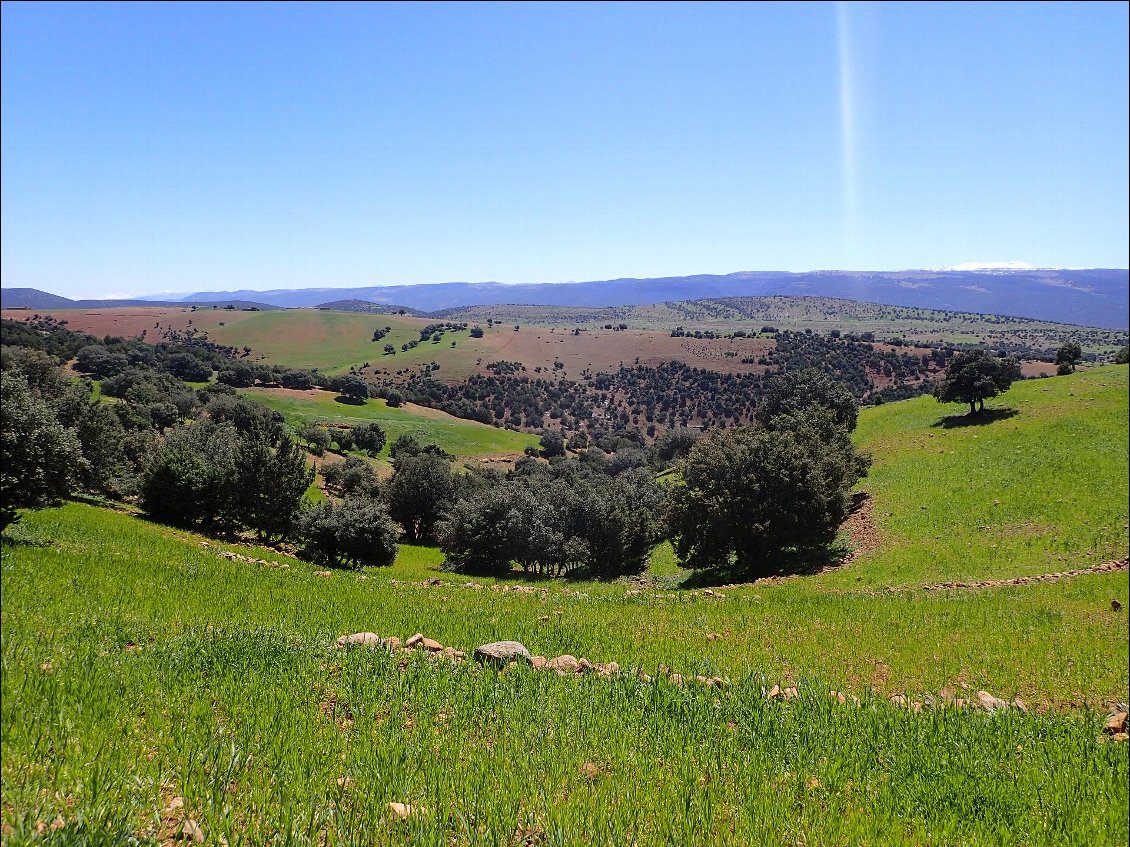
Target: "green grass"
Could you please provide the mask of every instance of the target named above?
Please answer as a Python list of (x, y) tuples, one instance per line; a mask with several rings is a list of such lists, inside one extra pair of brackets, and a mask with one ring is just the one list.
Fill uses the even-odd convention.
[[(286, 571), (224, 560), (188, 534), (91, 506), (73, 504), (27, 516), (4, 543), (2, 672), (4, 820), (18, 844), (40, 822), (61, 816), (78, 830), (108, 832), (105, 841), (160, 832), (162, 803), (176, 794), (210, 835), (256, 842), (284, 832), (296, 843), (388, 841), (387, 801), (419, 803), (430, 811), (409, 827), (419, 843), (494, 843), (521, 826), (544, 832), (551, 843), (577, 843), (597, 825), (597, 842), (622, 843), (628, 830), (642, 843), (750, 843), (807, 833), (808, 843), (1118, 843), (1126, 839), (1127, 747), (1096, 743), (1098, 715), (1085, 711), (1041, 715), (907, 714), (877, 699), (862, 709), (830, 706), (826, 689), (933, 692), (947, 683), (1061, 701), (1065, 695), (1094, 703), (1125, 690), (1126, 615), (1100, 614), (1096, 599), (1127, 595), (1125, 574), (1055, 585), (948, 596), (869, 596), (810, 591), (800, 582), (727, 590), (724, 599), (667, 591), (628, 595), (623, 585), (549, 585), (546, 595), (469, 588), (450, 576), (437, 588), (418, 582), (437, 573), (437, 551), (407, 546), (392, 569), (316, 578), (312, 567), (265, 550), (244, 552), (291, 565)], [(724, 693), (623, 680), (567, 679), (530, 672), (503, 675), (412, 660), (402, 669), (390, 658), (363, 651), (341, 655), (330, 646), (336, 634), (362, 629), (405, 637), (418, 629), (467, 650), (484, 641), (513, 636), (546, 656), (564, 652), (654, 669), (657, 664), (730, 676), (736, 684)], [(804, 697), (786, 706), (764, 700), (761, 687), (777, 680), (800, 682)]]
[(1126, 556), (1128, 545), (1128, 367), (1106, 366), (1064, 377), (1019, 382), (988, 406), (1016, 411), (1015, 415), (985, 424), (949, 427), (936, 426), (945, 416), (963, 416), (966, 407), (939, 404), (927, 397), (863, 411), (856, 435), (857, 444), (873, 453), (874, 464), (862, 487), (873, 494), (875, 520), (882, 539), (881, 549), (867, 558), (866, 566), (843, 570), (829, 583), (844, 584), (886, 584), (989, 579), (1059, 571)]
[(333, 392), (315, 392), (313, 397), (297, 396), (267, 389), (249, 389), (244, 392), (271, 408), (282, 413), (290, 425), (325, 422), (354, 425), (377, 421), (386, 432), (387, 440), (382, 456), (387, 457), (390, 444), (403, 433), (413, 435), (422, 443), (434, 443), (453, 455), (464, 457), (520, 453), (528, 446), (537, 444), (539, 437), (525, 433), (519, 433), (453, 417), (436, 411), (426, 417), (404, 408), (390, 408), (383, 400), (371, 399), (361, 406), (335, 402)]
[[(884, 591), (944, 578), (1002, 576), (1072, 567), (1125, 552), (1127, 368), (1020, 384), (999, 401), (1020, 413), (978, 428), (932, 428), (951, 409), (923, 399), (864, 411), (858, 438), (877, 458), (869, 479), (881, 549), (825, 574), (704, 592), (669, 588), (683, 575), (667, 544), (654, 551), (654, 589), (614, 583), (538, 583), (535, 594), (506, 590), (516, 583), (443, 574), (439, 550), (405, 544), (392, 568), (314, 576), (314, 567), (271, 550), (234, 547), (80, 502), (27, 515), (3, 537), (0, 665), (1, 819), (6, 844), (35, 843), (37, 823), (66, 822), (52, 843), (165, 843), (185, 813), (198, 821), (212, 844), (455, 844), (1126, 844), (1130, 795), (1127, 745), (1098, 741), (1101, 716), (1129, 687), (1128, 572), (977, 591)], [(654, 672), (661, 662), (684, 674), (720, 674), (734, 681), (724, 690), (519, 671), (503, 673), (331, 647), (335, 636), (360, 629), (404, 637), (420, 631), (465, 651), (487, 641), (513, 637), (544, 656), (568, 653)], [(885, 702), (895, 692), (917, 698), (948, 687), (967, 698), (979, 689), (1028, 701), (1032, 713), (908, 712)], [(1000, 526), (1057, 521), (1053, 553)], [(776, 682), (800, 684), (801, 699), (784, 704), (766, 700), (762, 689)], [(418, 804), (426, 810), (406, 824), (389, 821), (388, 801)], [(287, 568), (227, 561), (215, 549), (228, 548)], [(831, 704), (828, 688), (859, 694), (863, 708)], [(999, 547), (979, 559), (970, 546), (985, 534)], [(928, 525), (938, 529), (916, 550), (912, 539)], [(184, 798), (184, 813), (164, 811), (173, 796)]]

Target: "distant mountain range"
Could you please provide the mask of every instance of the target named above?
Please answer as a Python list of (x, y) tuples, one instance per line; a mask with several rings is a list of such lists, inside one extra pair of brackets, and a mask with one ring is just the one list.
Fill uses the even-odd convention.
[[(779, 295), (825, 296), (889, 305), (1008, 315), (1123, 330), (1130, 325), (1130, 273), (1125, 269), (1036, 269), (1009, 264), (972, 270), (915, 270), (882, 272), (818, 271), (804, 273), (758, 272), (550, 284), (515, 284), (454, 282), (418, 285), (255, 291), (201, 292), (180, 296), (161, 295), (129, 302), (232, 303), (238, 306), (313, 307), (337, 301), (357, 300), (427, 312), (476, 305), (620, 306), (721, 297)], [(62, 302), (19, 302), (31, 289), (8, 289), (3, 292), (4, 306), (26, 305), (35, 308), (64, 308)], [(108, 306), (114, 301), (67, 301), (75, 307)], [(67, 299), (36, 292), (58, 301)]]

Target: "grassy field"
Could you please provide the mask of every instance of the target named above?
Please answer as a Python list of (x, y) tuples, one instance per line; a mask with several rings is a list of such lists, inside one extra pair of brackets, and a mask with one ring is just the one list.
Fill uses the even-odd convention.
[(421, 443), (434, 443), (450, 453), (462, 457), (521, 454), (526, 447), (537, 444), (538, 436), (511, 431), (457, 418), (439, 411), (415, 406), (391, 408), (382, 400), (370, 399), (362, 406), (335, 402), (334, 393), (323, 391), (295, 391), (260, 389), (245, 389), (245, 393), (272, 409), (282, 413), (291, 426), (328, 421), (333, 423), (354, 425), (377, 421), (386, 432), (387, 442), (381, 456), (387, 458), (391, 443), (402, 434), (414, 435)]
[[(968, 591), (896, 591), (943, 578), (1002, 576), (1076, 567), (1125, 552), (1127, 368), (1108, 367), (1067, 378), (1020, 384), (997, 403), (1019, 413), (980, 427), (933, 427), (951, 409), (923, 399), (864, 411), (858, 438), (877, 458), (868, 486), (880, 547), (836, 571), (706, 592), (669, 587), (682, 576), (665, 545), (652, 558), (656, 587), (593, 583), (540, 583), (536, 593), (514, 591), (515, 583), (444, 575), (438, 550), (404, 545), (393, 568), (317, 576), (313, 567), (270, 550), (231, 546), (79, 502), (29, 515), (4, 535), (2, 574), (2, 823), (6, 844), (34, 843), (38, 824), (62, 823), (52, 843), (166, 843), (186, 816), (199, 823), (209, 843), (630, 844), (1125, 844), (1128, 838), (1128, 745), (1100, 741), (1101, 717), (1114, 702), (1128, 699), (1127, 571), (1041, 584)], [(570, 678), (524, 670), (503, 673), (363, 650), (343, 653), (332, 648), (335, 636), (360, 629), (405, 637), (418, 630), (466, 652), (487, 641), (514, 637), (541, 655), (571, 654), (655, 672), (661, 662), (684, 674), (726, 675), (730, 688), (678, 687), (664, 680)], [(904, 710), (885, 701), (894, 692), (917, 698), (947, 688), (967, 698), (980, 689), (1028, 702), (1030, 714)], [(1056, 525), (1056, 548), (1000, 528), (1025, 522)], [(764, 687), (796, 682), (801, 697), (786, 704), (768, 699)], [(225, 547), (287, 568), (228, 561), (214, 551)], [(830, 687), (861, 696), (861, 709), (832, 702)], [(420, 807), (406, 822), (392, 820), (389, 801)], [(978, 558), (969, 547), (984, 534), (999, 550)], [(928, 524), (940, 527), (922, 552), (911, 542)]]
[(839, 583), (892, 584), (919, 581), (989, 579), (1059, 571), (1125, 556), (1130, 544), (1128, 498), (1128, 367), (1106, 366), (1066, 377), (1017, 382), (1007, 394), (987, 404), (996, 410), (987, 423), (970, 423), (960, 405), (944, 406), (927, 397), (866, 411), (861, 417), (855, 441), (873, 454), (874, 464), (862, 487), (872, 493), (882, 544), (856, 575), (846, 570), (839, 574)]

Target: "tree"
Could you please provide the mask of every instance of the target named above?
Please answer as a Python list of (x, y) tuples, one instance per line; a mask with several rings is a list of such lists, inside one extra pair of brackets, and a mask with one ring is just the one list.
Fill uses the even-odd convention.
[(285, 438), (275, 448), (263, 435), (242, 437), (236, 461), (235, 475), (234, 504), (238, 521), (262, 538), (275, 539), (285, 537), (291, 533), (304, 495), (314, 478), (314, 468), (307, 465), (305, 452), (289, 438)]
[(565, 455), (565, 441), (561, 433), (555, 430), (544, 430), (540, 439), (540, 455), (546, 459)]
[(309, 424), (305, 424), (299, 428), (298, 434), (301, 439), (306, 442), (311, 452), (316, 456), (322, 456), (330, 446), (331, 442), (331, 435), (326, 427)]
[(379, 501), (364, 497), (351, 497), (336, 505), (327, 501), (302, 509), (298, 524), (304, 553), (316, 562), (339, 567), (383, 566), (391, 564), (396, 557), (398, 529), (385, 508)]
[[(754, 575), (767, 569), (771, 555), (787, 548), (815, 547), (830, 542), (849, 510), (851, 488), (865, 472), (869, 461), (853, 450), (847, 430), (837, 425), (830, 411), (810, 411), (803, 415), (776, 418), (782, 428), (735, 427), (696, 444), (683, 465), (683, 476), (669, 491), (667, 521), (677, 557), (689, 568), (709, 568), (733, 565)], [(835, 434), (829, 441), (826, 429)]]
[(1130, 345), (1125, 345), (1116, 352), (1113, 360), (1115, 364), (1125, 364), (1130, 363)]
[(329, 388), (345, 398), (350, 402), (358, 405), (363, 404), (368, 397), (369, 392), (368, 385), (364, 378), (356, 374), (350, 373), (333, 378), (330, 383)]
[(812, 368), (808, 368), (775, 376), (768, 381), (763, 396), (754, 413), (754, 419), (763, 424), (780, 414), (789, 414), (817, 407), (829, 410), (837, 422), (849, 431), (854, 430), (858, 415), (858, 405), (849, 391), (825, 372)]
[(354, 427), (353, 432), (354, 439), (358, 448), (364, 451), (371, 457), (376, 457), (383, 448), (386, 442), (386, 434), (377, 422), (372, 422), (368, 424)]
[(334, 490), (340, 496), (347, 496), (363, 494), (370, 497), (375, 497), (379, 489), (379, 481), (371, 465), (366, 461), (355, 456), (349, 456), (341, 461), (325, 463), (321, 469), (327, 488)]
[(484, 335), (484, 331), (481, 326), (475, 325), (469, 330), (469, 334), (471, 338), (482, 338)]
[(170, 354), (162, 362), (164, 369), (177, 378), (182, 380), (200, 382), (208, 381), (211, 377), (213, 372), (210, 365), (190, 353), (182, 351)]
[(970, 405), (970, 415), (984, 411), (984, 401), (1008, 390), (1012, 382), (1020, 378), (1020, 362), (1011, 358), (997, 358), (981, 348), (956, 354), (949, 363), (944, 378), (935, 385), (934, 394), (938, 401), (944, 403), (962, 402)]
[(185, 526), (199, 525), (207, 529), (231, 529), (236, 523), (237, 460), (240, 446), (238, 432), (231, 422), (220, 423), (205, 419), (173, 430), (146, 469), (141, 484), (140, 496), (142, 508), (157, 520)]
[(61, 425), (54, 410), (44, 401), (36, 397), (29, 388), (25, 377), (20, 372), (6, 371), (0, 375), (0, 397), (3, 411), (0, 434), (0, 530), (17, 521), (19, 507), (36, 509), (54, 505), (73, 491), (88, 465), (82, 456), (80, 442), (74, 430)]
[(1076, 342), (1067, 342), (1058, 348), (1056, 356), (1056, 364), (1061, 367), (1056, 371), (1061, 375), (1074, 372), (1076, 366), (1082, 358), (1082, 353), (1081, 346)]
[(431, 538), (436, 524), (446, 509), (454, 502), (457, 490), (450, 466), (444, 458), (425, 452), (414, 455), (401, 455), (396, 458), (394, 473), (388, 487), (389, 513), (396, 522), (400, 524), (408, 541), (416, 542)]
[(665, 432), (655, 443), (656, 456), (662, 461), (667, 462), (677, 459), (685, 458), (699, 439), (699, 434), (696, 430), (680, 427)]

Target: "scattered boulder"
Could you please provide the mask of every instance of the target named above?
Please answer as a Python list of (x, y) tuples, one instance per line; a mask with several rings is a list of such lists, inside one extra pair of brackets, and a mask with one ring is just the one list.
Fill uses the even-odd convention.
[(536, 655), (537, 656), (532, 656), (530, 661), (533, 668), (538, 670), (546, 668), (547, 660), (544, 656)]
[(481, 664), (492, 664), (500, 666), (505, 666), (512, 662), (523, 662), (532, 665), (532, 658), (527, 648), (518, 641), (500, 641), (481, 645), (474, 650), (474, 660)]
[(1008, 709), (1010, 704), (1006, 701), (998, 698), (986, 691), (982, 690), (977, 692), (976, 696), (979, 703), (984, 710), (991, 713)]
[(330, 577), (333, 575), (333, 571), (328, 570), (313, 571), (313, 576), (318, 577)]
[(191, 818), (184, 821), (178, 829), (176, 833), (176, 837), (181, 840), (190, 841), (201, 844), (204, 840), (204, 832), (198, 823)]
[(1127, 712), (1121, 711), (1110, 715), (1104, 725), (1104, 733), (1111, 735), (1116, 735), (1127, 732)]
[(388, 809), (396, 820), (403, 821), (422, 811), (424, 807), (415, 806), (408, 804), (393, 801), (388, 803)]
[(575, 656), (566, 654), (549, 660), (545, 666), (546, 669), (555, 671), (562, 675), (571, 674), (576, 674), (581, 666)]
[(410, 649), (414, 649), (421, 648), (430, 652), (442, 652), (445, 646), (433, 639), (429, 638), (418, 632), (409, 638), (404, 644), (405, 648)]
[(602, 776), (604, 772), (600, 766), (590, 761), (586, 761), (582, 765), (580, 769), (582, 776), (590, 780), (595, 780)]
[(336, 646), (340, 648), (363, 647), (374, 648), (387, 647), (394, 650), (401, 645), (398, 638), (383, 639), (378, 634), (371, 632), (359, 632), (341, 636), (336, 639)]

